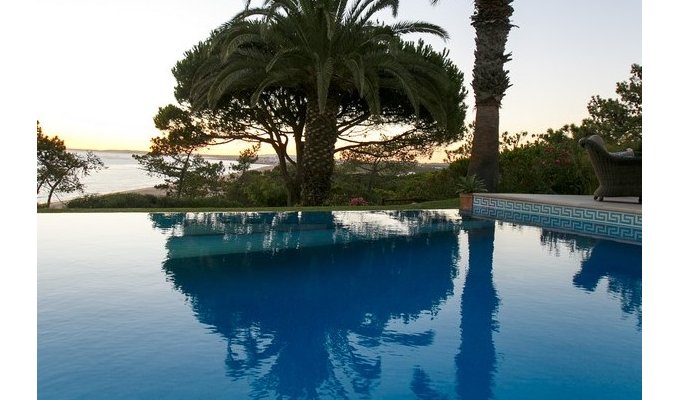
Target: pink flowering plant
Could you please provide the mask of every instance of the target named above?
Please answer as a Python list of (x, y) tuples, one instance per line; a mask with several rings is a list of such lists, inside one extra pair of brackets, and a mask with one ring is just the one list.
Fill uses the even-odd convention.
[(350, 201), (350, 205), (353, 206), (364, 206), (368, 205), (368, 202), (362, 197), (355, 197), (357, 198), (352, 198)]

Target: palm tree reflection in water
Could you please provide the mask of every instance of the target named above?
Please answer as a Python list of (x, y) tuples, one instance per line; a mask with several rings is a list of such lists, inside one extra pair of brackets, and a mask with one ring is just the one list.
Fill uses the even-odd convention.
[(467, 232), (469, 253), (469, 265), (461, 298), (461, 341), (459, 352), (455, 358), (457, 373), (457, 392), (460, 400), (485, 399), (492, 399), (493, 376), (496, 370), (496, 353), (492, 333), (498, 329), (495, 318), (499, 304), (499, 299), (493, 283), (492, 273), (495, 230), (495, 221), (477, 221)]
[[(297, 398), (370, 396), (373, 389), (380, 383), (383, 368), (381, 354), (392, 344), (414, 347), (431, 346), (435, 333), (430, 330), (397, 333), (387, 328), (389, 322), (398, 319), (409, 321), (437, 313), (441, 304), (452, 295), (458, 252), (458, 232), (454, 221), (443, 219), (448, 228), (441, 231), (381, 238), (367, 235), (368, 239), (333, 245), (181, 258), (168, 257), (163, 267), (176, 289), (187, 295), (198, 320), (210, 326), (226, 339), (227, 353), (225, 364), (226, 374), (230, 379), (251, 381), (251, 397), (273, 397)], [(343, 233), (331, 213), (315, 213), (313, 220), (318, 227), (336, 227), (333, 233), (340, 238)], [(170, 255), (174, 247), (182, 248), (182, 240), (191, 240), (192, 246), (201, 246), (200, 237), (171, 236), (166, 244)], [(170, 228), (163, 223), (176, 224), (178, 219), (159, 216), (153, 221), (158, 228)], [(411, 218), (407, 213), (401, 213), (394, 218)], [(278, 220), (291, 222), (292, 216)]]

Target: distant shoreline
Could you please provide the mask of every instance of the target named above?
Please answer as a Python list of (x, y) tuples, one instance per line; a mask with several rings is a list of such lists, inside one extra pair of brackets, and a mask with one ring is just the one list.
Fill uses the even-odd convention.
[(112, 149), (104, 150), (85, 149), (75, 148), (67, 148), (67, 151), (74, 151), (93, 152), (114, 153), (127, 153), (142, 154), (146, 154), (147, 152), (148, 151), (136, 150), (110, 150)]
[[(156, 188), (152, 186), (155, 182), (142, 179), (136, 176), (129, 177), (129, 169), (122, 169), (120, 163), (125, 161), (119, 161), (113, 165), (111, 170), (107, 169), (101, 173), (112, 171), (115, 168), (121, 168), (114, 172), (120, 174), (107, 177), (117, 184), (108, 185), (106, 179), (98, 181), (92, 182), (93, 187), (86, 183), (91, 190), (81, 194), (78, 197), (89, 194), (102, 195), (125, 193), (150, 194), (156, 196), (165, 196), (165, 190)], [(261, 155), (256, 164), (251, 165), (251, 170), (263, 172), (272, 170), (278, 166), (278, 158), (274, 155)], [(134, 154), (146, 154), (146, 152), (130, 150), (109, 150), (73, 149), (68, 150), (83, 152), (91, 151), (95, 153), (100, 153), (101, 158), (107, 158), (106, 154), (110, 154), (112, 159), (120, 159), (117, 155), (121, 154), (125, 155)], [(65, 208), (67, 203), (77, 197), (70, 193), (65, 200), (61, 200), (53, 199), (49, 208)], [(207, 160), (226, 160), (232, 162), (237, 161), (238, 156), (220, 155), (203, 155)], [(445, 163), (423, 163), (421, 162), (419, 166), (434, 170), (446, 168), (449, 165)], [(126, 187), (117, 183), (125, 181), (130, 178), (132, 184)], [(43, 196), (38, 198), (38, 204), (46, 204), (46, 197)], [(139, 188), (137, 189), (128, 189), (130, 186)], [(130, 163), (135, 163), (129, 156)]]
[[(166, 196), (166, 189), (159, 189), (152, 186), (144, 188), (121, 191), (103, 194), (101, 195), (107, 195), (125, 193), (134, 193), (144, 195), (153, 195), (158, 197), (162, 197)], [(53, 200), (50, 205), (50, 209), (60, 209), (65, 208), (66, 203), (67, 203), (73, 199), (60, 201), (58, 200)], [(273, 169), (275, 166), (266, 165), (264, 166), (257, 167), (250, 169), (252, 170), (265, 171)]]
[[(134, 193), (144, 195), (153, 195), (159, 197), (165, 197), (166, 193), (165, 189), (160, 189), (153, 187), (148, 187), (146, 188), (136, 189), (116, 192), (105, 194), (106, 195), (125, 193)], [(66, 205), (71, 199), (67, 200), (61, 201), (56, 200), (52, 201), (50, 205), (50, 209), (63, 209)]]
[[(114, 150), (110, 149), (106, 150), (81, 149), (77, 148), (69, 148), (68, 151), (87, 152), (107, 153), (122, 154), (137, 154), (141, 155), (149, 153), (148, 151), (136, 150)], [(238, 161), (240, 155), (214, 154), (199, 154), (205, 158), (222, 160), (229, 161)], [(263, 154), (258, 156), (258, 163), (264, 164), (268, 164), (274, 162), (278, 163), (278, 156), (275, 154)]]
[[(149, 151), (133, 150), (103, 150), (81, 149), (66, 149), (70, 151), (93, 152), (106, 153), (142, 154), (147, 154)], [(267, 165), (273, 167), (279, 164), (279, 160), (277, 154), (260, 154), (258, 158), (257, 164)], [(215, 160), (234, 161), (238, 161), (240, 155), (210, 154), (202, 154), (200, 155), (206, 158)], [(450, 164), (446, 162), (437, 162), (417, 161), (421, 165), (436, 168), (445, 168)], [(295, 155), (291, 156), (295, 159)]]

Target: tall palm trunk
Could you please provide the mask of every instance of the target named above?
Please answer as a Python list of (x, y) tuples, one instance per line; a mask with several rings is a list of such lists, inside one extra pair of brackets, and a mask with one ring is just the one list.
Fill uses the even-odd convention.
[(318, 108), (316, 98), (310, 98), (307, 109), (307, 114), (304, 139), (304, 158), (302, 162), (302, 204), (308, 206), (321, 205), (328, 197), (331, 187), (331, 181), (335, 163), (334, 156), (334, 149), (338, 134), (336, 122), (337, 118), (338, 105), (328, 98), (324, 111), (320, 112)]
[(499, 164), (499, 105), (476, 105), (475, 128), (472, 145), (470, 162), (468, 168), (468, 175), (475, 175), (484, 181), (488, 191), (493, 192), (496, 190), (498, 180)]
[(509, 32), (512, 26), (509, 21), (514, 9), (511, 6), (512, 0), (475, 0), (475, 12), (471, 19), (476, 32), (476, 46), (472, 85), (475, 95), (476, 114), (475, 127), (470, 164), (468, 168), (468, 175), (476, 175), (484, 180), (488, 191), (492, 192), (496, 191), (499, 171), (498, 161), (499, 151), (499, 109), (506, 90), (510, 85), (507, 71), (503, 69), (503, 64), (510, 60), (510, 54), (505, 54), (505, 46)]

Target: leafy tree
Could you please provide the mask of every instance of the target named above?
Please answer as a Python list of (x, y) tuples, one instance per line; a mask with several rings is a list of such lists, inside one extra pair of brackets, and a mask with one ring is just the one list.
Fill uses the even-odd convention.
[(259, 143), (249, 148), (242, 150), (239, 154), (237, 162), (229, 167), (235, 173), (231, 173), (225, 187), (227, 196), (232, 199), (245, 205), (264, 205), (257, 196), (249, 196), (246, 189), (251, 186), (256, 186), (260, 184), (259, 173), (255, 171), (249, 171), (251, 165), (257, 161), (258, 157), (257, 153), (260, 147)]
[[(278, 157), (281, 180), (285, 182), (288, 205), (299, 204), (302, 180), (301, 166), (304, 162), (304, 150), (303, 133), (306, 115), (306, 100), (299, 89), (282, 87), (265, 90), (255, 104), (251, 104), (250, 97), (244, 90), (225, 93), (214, 107), (208, 107), (205, 100), (206, 89), (201, 87), (201, 82), (210, 81), (207, 71), (212, 68), (219, 71), (222, 66), (220, 54), (210, 50), (218, 35), (214, 33), (207, 42), (201, 42), (185, 54), (185, 58), (179, 61), (172, 70), (177, 80), (175, 96), (185, 109), (191, 110), (195, 122), (203, 125), (206, 132), (210, 131), (211, 144), (241, 141), (271, 145)], [(420, 40), (417, 44), (401, 42), (394, 45), (402, 52), (424, 59), (447, 72), (449, 83), (446, 102), (448, 115), (447, 129), (441, 129), (425, 109), (416, 115), (407, 98), (398, 92), (384, 88), (380, 90), (381, 119), (372, 118), (367, 105), (355, 92), (341, 96), (342, 103), (337, 118), (338, 138), (334, 153), (340, 153), (346, 150), (383, 144), (400, 145), (428, 150), (433, 146), (449, 144), (457, 140), (462, 130), (465, 114), (463, 76), (448, 58), (448, 51), (436, 52)], [(377, 137), (375, 133), (386, 130), (393, 132), (390, 136)]]
[(51, 137), (43, 134), (39, 121), (37, 121), (37, 191), (38, 195), (42, 190), (47, 190), (47, 200), (46, 207), (50, 208), (52, 196), (56, 193), (84, 192), (84, 185), (80, 182), (80, 178), (86, 176), (95, 171), (105, 168), (103, 162), (91, 152), (81, 155), (73, 153), (67, 151), (64, 141), (57, 136)]
[(412, 170), (417, 164), (417, 153), (413, 149), (396, 144), (378, 145), (377, 144), (352, 150), (346, 150), (341, 153), (341, 158), (344, 162), (343, 169), (354, 173), (358, 172), (368, 175), (367, 190), (370, 191), (373, 189), (376, 179), (384, 175), (392, 175), (392, 176)]
[(154, 120), (156, 126), (164, 134), (151, 139), (151, 151), (144, 155), (132, 155), (149, 175), (165, 177), (165, 184), (156, 185), (157, 188), (164, 188), (169, 195), (179, 198), (183, 196), (196, 197), (219, 193), (219, 185), (224, 169), (223, 162), (211, 163), (195, 152), (205, 146), (209, 139), (207, 133), (202, 130), (202, 126), (195, 123), (190, 113), (176, 106), (169, 105), (160, 109)]
[[(274, 88), (264, 91), (256, 103), (252, 105), (250, 97), (245, 91), (232, 91), (213, 107), (209, 107), (194, 94), (201, 91), (200, 76), (205, 79), (203, 70), (211, 68), (217, 69), (221, 63), (221, 56), (212, 51), (213, 42), (216, 35), (215, 31), (207, 41), (199, 43), (185, 53), (185, 57), (176, 64), (172, 71), (177, 81), (175, 89), (175, 97), (182, 107), (194, 115), (196, 123), (203, 126), (204, 131), (209, 132), (210, 144), (222, 144), (238, 141), (259, 144), (266, 144), (272, 147), (277, 155), (282, 179), (285, 183), (288, 196), (288, 205), (293, 205), (299, 202), (301, 187), (301, 175), (297, 173), (297, 165), (302, 156), (302, 142), (306, 104), (302, 95), (294, 90), (279, 88)], [(297, 159), (290, 154), (298, 153)]]
[(582, 136), (594, 134), (602, 136), (605, 141), (623, 147), (630, 147), (641, 151), (642, 143), (642, 65), (632, 64), (630, 72), (630, 78), (626, 81), (616, 83), (616, 93), (620, 99), (603, 99), (598, 95), (592, 97), (587, 106), (590, 117), (582, 121)]
[[(315, 1), (311, 0), (277, 1), (265, 1), (265, 7), (246, 9), (214, 34), (213, 45), (221, 57), (213, 58), (198, 70), (190, 92), (194, 103), (217, 107), (234, 93), (245, 92), (249, 94), (251, 105), (255, 105), (267, 90), (281, 88), (301, 94), (305, 98), (304, 139), (298, 156), (303, 155), (298, 173), (302, 172), (302, 199), (304, 204), (321, 204), (328, 195), (334, 164), (335, 145), (340, 134), (338, 119), (347, 110), (343, 107), (347, 99), (360, 99), (359, 106), (367, 108), (369, 115), (377, 116), (381, 113), (382, 89), (406, 98), (414, 115), (426, 114), (445, 131), (452, 114), (450, 96), (452, 92), (461, 93), (460, 86), (453, 90), (457, 82), (452, 82), (444, 69), (404, 49), (398, 38), (405, 33), (429, 33), (446, 38), (446, 33), (435, 25), (419, 22), (384, 25), (372, 21), (378, 12), (389, 9), (396, 15), (397, 2), (359, 0), (349, 8), (346, 1), (336, 0)], [(365, 121), (369, 117), (364, 113), (358, 121)], [(454, 107), (460, 111), (460, 101)]]
[(260, 145), (259, 143), (249, 148), (243, 150), (240, 153), (236, 164), (230, 166), (230, 169), (236, 172), (241, 176), (247, 172), (250, 168), (252, 164), (256, 163), (258, 159), (258, 153), (260, 149)]

